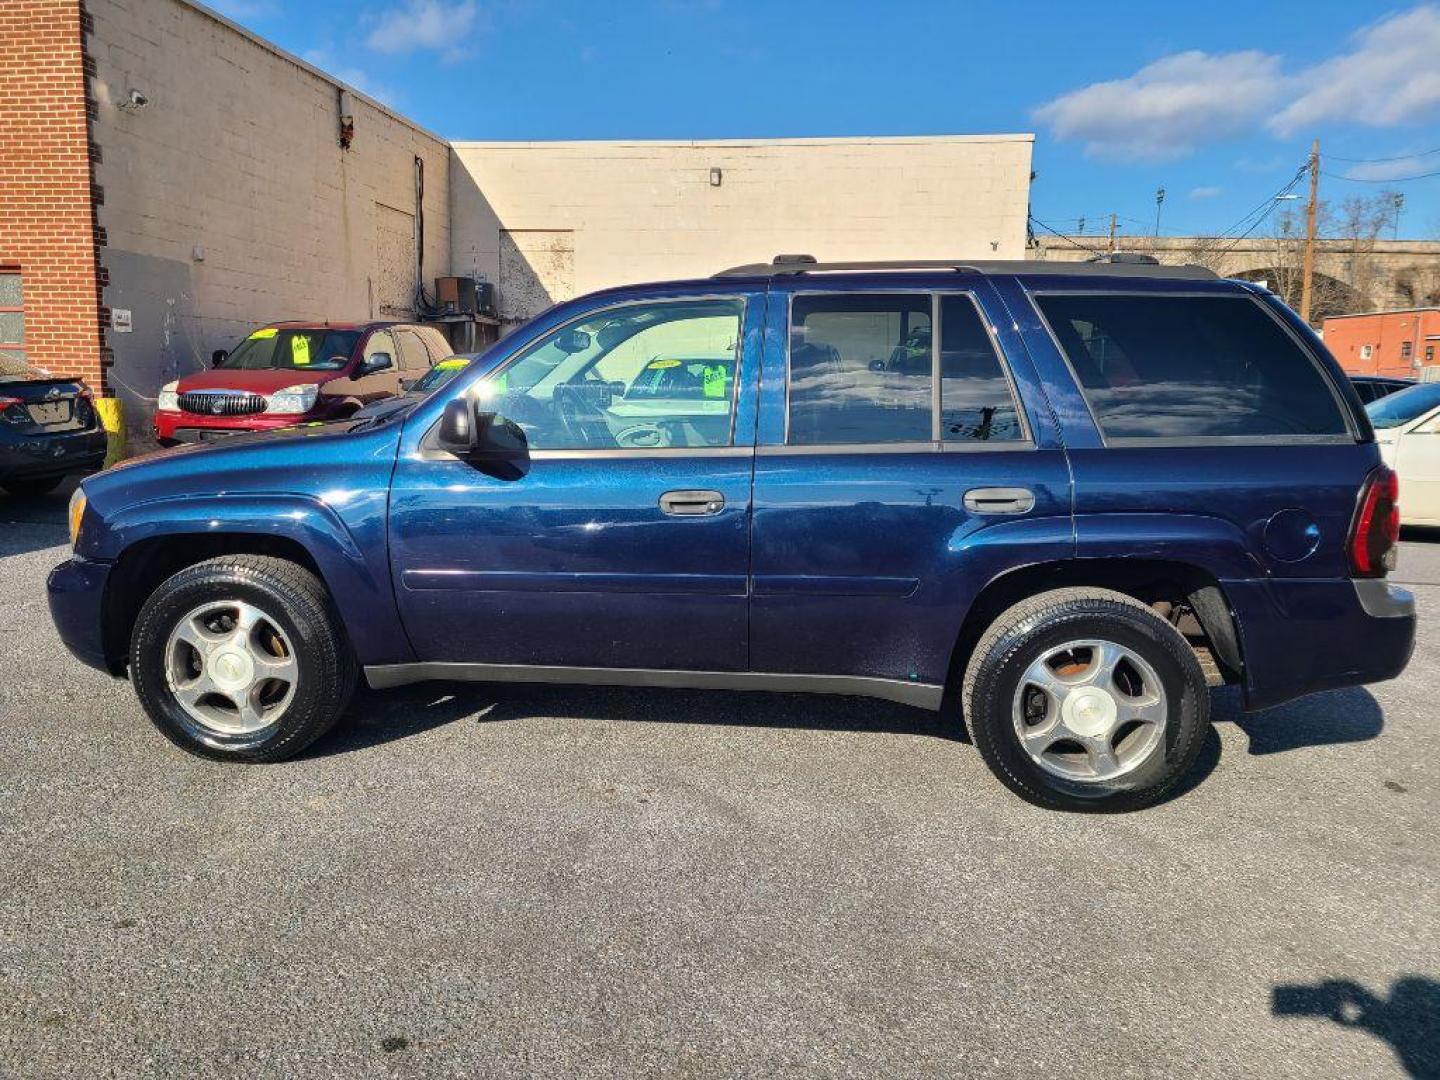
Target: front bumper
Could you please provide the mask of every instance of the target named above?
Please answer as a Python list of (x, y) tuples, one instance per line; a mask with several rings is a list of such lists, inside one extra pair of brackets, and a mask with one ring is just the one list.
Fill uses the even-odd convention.
[(47, 581), (47, 594), (52, 619), (62, 641), (70, 652), (86, 665), (118, 675), (118, 664), (112, 664), (104, 651), (103, 602), (111, 564), (92, 561), (74, 556), (52, 569)]
[(285, 415), (260, 413), (238, 416), (218, 417), (179, 412), (157, 412), (154, 417), (153, 432), (158, 442), (165, 443), (209, 441), (247, 432), (268, 431), (325, 418), (318, 409), (310, 413)]
[(40, 478), (79, 472), (94, 472), (103, 466), (107, 448), (106, 435), (103, 429), (51, 435), (8, 435), (0, 432), (0, 480)]
[(1315, 691), (1379, 682), (1396, 677), (1404, 670), (1413, 652), (1416, 624), (1414, 597), (1408, 590), (1381, 580), (1270, 580), (1226, 581), (1223, 586), (1235, 615), (1240, 635), (1244, 670), (1244, 693), (1246, 709), (1266, 708)]

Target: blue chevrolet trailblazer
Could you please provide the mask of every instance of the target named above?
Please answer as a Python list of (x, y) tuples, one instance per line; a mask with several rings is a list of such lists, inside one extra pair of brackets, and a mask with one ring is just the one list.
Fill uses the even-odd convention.
[(361, 673), (377, 689), (425, 679), (614, 684), (849, 694), (960, 712), (982, 756), (1005, 786), (1041, 806), (1125, 810), (1161, 800), (1184, 779), (1208, 731), (1208, 683), (1237, 683), (1250, 710), (1323, 689), (1393, 678), (1407, 665), (1416, 625), (1411, 594), (1384, 581), (1397, 550), (1397, 488), (1354, 391), (1313, 333), (1268, 291), (1201, 270), (1116, 258), (1090, 264), (944, 262), (828, 264), (793, 255), (695, 280), (612, 289), (558, 305), (497, 345), (441, 390), (386, 417), (294, 428), (151, 456), (86, 479), (69, 509), (74, 554), (49, 577), (50, 610), (66, 644), (84, 662), (130, 679), (147, 714), (170, 740), (203, 756), (258, 763), (295, 755), (337, 722)]

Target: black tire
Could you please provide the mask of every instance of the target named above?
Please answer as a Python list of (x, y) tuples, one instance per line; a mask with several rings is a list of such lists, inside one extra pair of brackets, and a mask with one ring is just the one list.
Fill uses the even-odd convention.
[[(1209, 731), (1209, 697), (1204, 674), (1191, 646), (1173, 626), (1135, 598), (1100, 588), (1066, 588), (1042, 593), (1016, 604), (998, 617), (978, 642), (967, 667), (962, 687), (962, 709), (974, 742), (990, 769), (1010, 790), (1038, 806), (1069, 811), (1118, 812), (1139, 809), (1163, 800), (1180, 785), (1194, 764)], [(1160, 742), (1128, 772), (1109, 780), (1071, 780), (1040, 767), (1022, 745), (1015, 710), (1022, 677), (1031, 664), (1051, 650), (1080, 638), (1113, 642), (1134, 653), (1152, 668), (1165, 692), (1165, 724)]]
[(0, 484), (8, 493), (17, 498), (24, 499), (31, 499), (38, 498), (50, 493), (60, 485), (64, 478), (64, 475), (40, 478), (18, 478), (7, 480)]
[[(163, 582), (146, 600), (132, 628), (129, 671), (137, 694), (149, 717), (164, 735), (181, 748), (206, 758), (247, 762), (275, 762), (298, 754), (328, 731), (344, 711), (357, 683), (358, 665), (325, 586), (305, 568), (287, 560), (267, 556), (235, 555), (210, 559), (185, 568)], [(187, 613), (206, 603), (237, 599), (260, 609), (292, 642), (298, 674), (292, 699), (273, 723), (255, 733), (231, 736), (207, 730), (185, 711), (172, 690), (166, 674), (166, 647), (171, 632)]]

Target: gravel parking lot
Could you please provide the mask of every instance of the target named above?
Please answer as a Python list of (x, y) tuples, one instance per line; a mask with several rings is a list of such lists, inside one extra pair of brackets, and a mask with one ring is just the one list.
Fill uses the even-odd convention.
[(1396, 577), (1416, 587), (1424, 615), (1416, 657), (1403, 679), (1241, 716), (1233, 692), (1217, 693), (1215, 730), (1194, 783), (1178, 799), (1138, 815), (1092, 818), (1041, 812), (1010, 796), (943, 722), (904, 707), (836, 698), (534, 687), (432, 686), (360, 695), (345, 725), (301, 760), (269, 767), (224, 766), (187, 757), (152, 730), (127, 686), (73, 662), (54, 636), (43, 597), (44, 574), (63, 557), (65, 491), (39, 504), (0, 503), (0, 1074), (23, 1076), (1062, 1076), (1440, 1076), (1440, 724), (1440, 539), (1408, 537)]

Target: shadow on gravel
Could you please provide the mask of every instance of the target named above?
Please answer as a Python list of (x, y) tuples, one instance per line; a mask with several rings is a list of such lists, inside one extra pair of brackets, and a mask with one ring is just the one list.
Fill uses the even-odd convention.
[(1382, 998), (1353, 980), (1335, 979), (1309, 985), (1280, 985), (1273, 987), (1271, 1012), (1278, 1017), (1310, 1017), (1326, 1019), (1338, 1025), (1367, 1033), (1388, 1043), (1411, 1077), (1440, 1078), (1440, 982), (1424, 976), (1404, 975), (1393, 981), (1388, 997)]
[(1233, 723), (1249, 737), (1249, 753), (1256, 755), (1274, 754), (1305, 747), (1368, 741), (1380, 735), (1384, 726), (1384, 716), (1380, 705), (1369, 691), (1361, 686), (1312, 695), (1280, 706), (1254, 713), (1241, 712), (1237, 691), (1229, 689), (1215, 694), (1213, 720)]
[(338, 728), (305, 755), (319, 757), (354, 751), (402, 739), (468, 717), (484, 723), (539, 717), (572, 717), (601, 720), (705, 724), (920, 735), (968, 743), (969, 739), (953, 712), (936, 713), (885, 702), (838, 696), (664, 689), (513, 684), (429, 683), (380, 692), (360, 689)]

